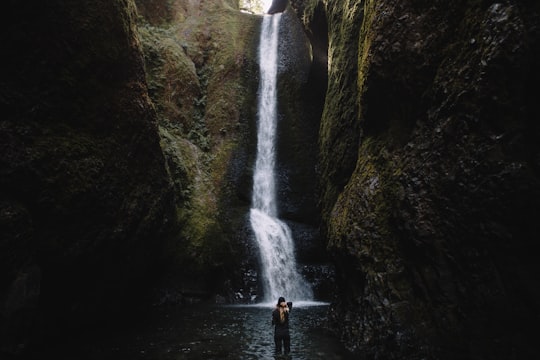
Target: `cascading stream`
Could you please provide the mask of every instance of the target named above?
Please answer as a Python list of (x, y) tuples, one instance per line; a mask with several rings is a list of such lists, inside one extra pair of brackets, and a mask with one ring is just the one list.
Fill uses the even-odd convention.
[(260, 251), (264, 297), (264, 301), (274, 301), (280, 296), (284, 296), (288, 299), (297, 301), (302, 300), (311, 300), (313, 295), (310, 287), (297, 271), (294, 250), (294, 245), (290, 229), (285, 223), (277, 218), (275, 179), (276, 138), (277, 118), (277, 92), (278, 48), (278, 37), (281, 14), (264, 15), (260, 37), (259, 54), (260, 77), (258, 111), (258, 134), (257, 153), (253, 183), (252, 207), (250, 211), (250, 220)]

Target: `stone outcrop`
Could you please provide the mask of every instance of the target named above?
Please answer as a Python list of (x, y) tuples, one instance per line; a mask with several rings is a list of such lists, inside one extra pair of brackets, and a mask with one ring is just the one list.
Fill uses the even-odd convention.
[[(534, 332), (540, 302), (538, 266), (530, 249), (540, 233), (538, 225), (540, 197), (538, 126), (537, 90), (539, 53), (538, 4), (527, 1), (488, 2), (398, 1), (291, 1), (300, 12), (309, 31), (323, 33), (320, 24), (328, 26), (328, 91), (320, 129), (321, 191), (323, 223), (329, 247), (338, 267), (339, 291), (330, 315), (336, 330), (346, 344), (363, 359), (435, 359), (480, 358), (499, 359), (535, 357)], [(327, 21), (320, 21), (323, 10)]]

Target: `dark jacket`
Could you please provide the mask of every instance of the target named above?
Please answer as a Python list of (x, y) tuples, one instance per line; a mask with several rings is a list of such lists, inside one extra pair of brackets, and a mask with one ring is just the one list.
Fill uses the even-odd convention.
[(285, 318), (284, 322), (281, 322), (280, 319), (279, 309), (277, 308), (273, 310), (272, 315), (272, 323), (275, 327), (275, 334), (279, 334), (281, 335), (288, 334), (289, 332), (289, 312), (285, 312)]

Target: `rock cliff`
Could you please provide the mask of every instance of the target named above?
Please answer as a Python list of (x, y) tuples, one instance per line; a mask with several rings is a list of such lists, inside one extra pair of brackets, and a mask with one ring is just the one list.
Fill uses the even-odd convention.
[(534, 332), (540, 301), (538, 265), (531, 250), (540, 232), (538, 224), (540, 196), (537, 91), (539, 53), (538, 4), (528, 1), (441, 1), (292, 1), (310, 32), (324, 33), (320, 26), (328, 26), (328, 87), (320, 131), (320, 154), (322, 217), (329, 248), (338, 266), (339, 292), (330, 315), (338, 334), (361, 359), (499, 359), (535, 357)]
[(0, 262), (1, 354), (21, 352), (37, 338), (93, 323), (102, 315), (128, 308), (140, 300), (139, 288), (144, 287), (160, 257), (162, 239), (175, 221), (173, 184), (167, 172), (158, 134), (156, 114), (147, 93), (142, 53), (135, 26), (136, 10), (132, 1), (82, 1), (72, 5), (59, 1), (43, 3), (34, 1), (24, 2), (9, 1), (2, 10), (1, 35), (4, 50), (1, 62), (0, 99), (2, 114), (0, 122)]
[(156, 106), (161, 144), (177, 198), (176, 208), (178, 224), (175, 235), (166, 242), (168, 280), (163, 282), (161, 301), (186, 302), (218, 292), (225, 301), (247, 301), (257, 287), (250, 274), (256, 266), (249, 238), (249, 226), (246, 222), (251, 196), (251, 163), (255, 156), (251, 150), (255, 145), (255, 125), (252, 121), (256, 111), (256, 95), (258, 83), (257, 46), (260, 17), (240, 12), (235, 1), (209, 1), (205, 2), (183, 1), (136, 1), (140, 16), (139, 25), (150, 97)]

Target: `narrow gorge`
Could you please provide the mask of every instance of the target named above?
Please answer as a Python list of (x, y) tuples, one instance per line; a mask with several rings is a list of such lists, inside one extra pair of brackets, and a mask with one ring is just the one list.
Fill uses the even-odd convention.
[[(55, 357), (59, 359), (273, 359), (269, 307), (281, 295), (295, 300), (314, 300), (315, 305), (292, 307), (292, 358), (297, 360), (394, 359), (490, 360), (535, 359), (540, 353), (535, 344), (540, 305), (539, 266), (534, 256), (540, 233), (540, 115), (537, 109), (540, 54), (540, 3), (530, 0), (487, 1), (355, 0), (175, 0), (7, 1), (2, 12), (0, 102), (0, 358), (17, 360)], [(267, 61), (276, 87), (270, 110), (260, 110)], [(261, 240), (275, 247), (277, 236), (284, 243), (276, 249), (272, 274), (265, 265)], [(277, 57), (271, 57), (270, 40), (260, 35), (274, 21)], [(261, 122), (270, 114), (268, 148), (261, 149)], [(259, 155), (268, 150), (273, 152), (265, 161)]]

